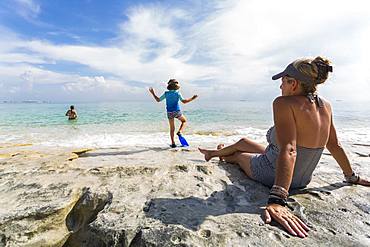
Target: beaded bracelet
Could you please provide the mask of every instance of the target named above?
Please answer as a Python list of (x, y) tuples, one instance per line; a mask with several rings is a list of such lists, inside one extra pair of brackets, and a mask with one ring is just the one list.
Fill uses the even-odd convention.
[(271, 188), (270, 193), (271, 194), (273, 194), (278, 196), (284, 199), (288, 198), (289, 194), (287, 190), (284, 188), (280, 186), (275, 185)]
[(271, 188), (267, 204), (278, 204), (282, 206), (286, 206), (287, 204), (287, 199), (289, 195), (288, 191), (284, 188), (280, 186), (276, 185), (275, 185)]

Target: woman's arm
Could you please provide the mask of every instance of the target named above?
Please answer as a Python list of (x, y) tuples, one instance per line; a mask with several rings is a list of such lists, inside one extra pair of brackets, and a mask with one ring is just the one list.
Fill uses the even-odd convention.
[(186, 99), (182, 99), (181, 102), (185, 104), (190, 102), (194, 100), (198, 97), (198, 95), (194, 95), (190, 98)]
[(337, 137), (336, 130), (332, 118), (331, 121), (330, 132), (328, 141), (326, 145), (326, 147), (340, 166), (345, 176), (351, 176), (353, 172), (348, 158)]
[(265, 219), (266, 223), (270, 223), (272, 218), (273, 219), (283, 226), (288, 232), (295, 236), (303, 237), (307, 236), (308, 227), (285, 206), (288, 192), (292, 180), (296, 156), (296, 125), (292, 108), (290, 103), (287, 97), (279, 97), (274, 100), (273, 107), (274, 121), (276, 133), (276, 136), (280, 151), (277, 161), (274, 187), (271, 191), (269, 198), (269, 202), (265, 210)]
[[(370, 186), (370, 182), (355, 175), (351, 167), (350, 162), (342, 146), (337, 137), (337, 135), (333, 120), (331, 117), (331, 122), (329, 138), (326, 147), (332, 155), (339, 165), (342, 170), (345, 177), (347, 181), (351, 183), (358, 184), (366, 186)], [(352, 181), (351, 179), (352, 176)]]
[(149, 91), (157, 102), (160, 102), (160, 98), (156, 95), (153, 88), (151, 87), (150, 86)]
[(274, 122), (277, 142), (279, 146), (280, 153), (277, 159), (276, 167), (275, 184), (284, 188), (288, 191), (290, 187), (293, 175), (294, 168), (296, 157), (296, 125), (293, 112), (289, 104), (284, 97), (279, 97), (274, 100), (273, 106)]

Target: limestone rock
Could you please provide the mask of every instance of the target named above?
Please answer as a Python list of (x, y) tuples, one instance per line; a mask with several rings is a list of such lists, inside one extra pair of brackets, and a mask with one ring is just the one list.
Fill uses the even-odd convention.
[[(0, 160), (0, 246), (100, 246), (129, 246), (133, 247), (156, 246), (356, 246), (370, 246), (370, 193), (369, 188), (343, 183), (343, 176), (332, 156), (327, 155), (323, 156), (310, 184), (307, 188), (290, 192), (289, 207), (312, 228), (307, 239), (300, 239), (290, 235), (275, 224), (265, 225), (261, 216), (270, 189), (247, 178), (238, 166), (218, 161), (204, 162), (201, 154), (194, 148), (173, 150), (157, 147), (143, 147), (102, 149), (90, 150), (78, 154), (75, 159), (68, 160), (73, 150), (56, 148), (48, 150), (29, 146), (11, 146), (3, 149), (4, 153), (19, 153)], [(370, 177), (369, 158), (355, 155), (366, 147), (353, 145), (349, 148), (354, 167), (363, 176)]]

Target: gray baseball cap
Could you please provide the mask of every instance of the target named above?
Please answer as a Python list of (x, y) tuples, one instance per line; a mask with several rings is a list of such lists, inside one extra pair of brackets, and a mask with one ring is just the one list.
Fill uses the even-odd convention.
[(277, 74), (272, 77), (272, 80), (276, 80), (285, 76), (291, 77), (296, 79), (303, 83), (308, 84), (314, 83), (314, 79), (304, 74), (298, 70), (293, 66), (293, 63), (290, 63), (285, 69), (285, 70)]

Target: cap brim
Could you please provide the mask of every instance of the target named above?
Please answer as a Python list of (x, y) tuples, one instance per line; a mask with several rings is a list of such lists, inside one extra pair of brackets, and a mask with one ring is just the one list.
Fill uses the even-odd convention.
[(308, 84), (309, 83), (314, 83), (313, 79), (308, 76), (305, 75), (296, 69), (293, 65), (293, 62), (286, 67), (284, 71), (277, 74), (272, 77), (273, 80), (276, 80), (285, 76), (288, 76), (294, 78), (302, 83)]
[(272, 80), (276, 80), (281, 78), (286, 75), (286, 71), (284, 69), (284, 71), (277, 74), (273, 76), (272, 75)]

